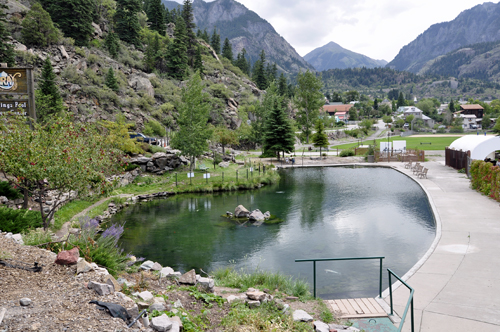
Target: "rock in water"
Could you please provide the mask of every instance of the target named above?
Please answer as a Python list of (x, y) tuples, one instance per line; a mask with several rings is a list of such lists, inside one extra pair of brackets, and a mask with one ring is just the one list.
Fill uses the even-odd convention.
[(265, 215), (258, 209), (257, 209), (253, 211), (252, 212), (249, 216), (249, 220), (253, 222), (254, 221), (260, 222), (265, 220)]
[(235, 217), (240, 218), (245, 218), (249, 217), (250, 213), (243, 205), (240, 205), (236, 207), (235, 212)]

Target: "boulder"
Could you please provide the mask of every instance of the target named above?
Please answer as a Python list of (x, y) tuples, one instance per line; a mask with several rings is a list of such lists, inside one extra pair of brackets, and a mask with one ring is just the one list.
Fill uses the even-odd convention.
[(264, 213), (264, 217), (267, 221), (271, 216), (271, 215), (269, 211), (267, 211)]
[(152, 293), (148, 291), (144, 291), (140, 293), (139, 292), (138, 297), (145, 301), (149, 301), (153, 300), (154, 297)]
[(222, 168), (226, 168), (230, 166), (229, 162), (221, 162), (217, 165)]
[(91, 23), (93, 28), (94, 28), (94, 35), (100, 37), (101, 37), (103, 33), (99, 25), (93, 22)]
[(23, 306), (29, 306), (32, 302), (32, 300), (28, 298), (21, 298), (20, 301), (20, 305)]
[(152, 318), (150, 323), (150, 327), (154, 330), (160, 332), (165, 332), (171, 330), (172, 326), (172, 323), (166, 314), (160, 315), (162, 316)]
[(142, 91), (149, 95), (149, 96), (154, 98), (154, 88), (149, 79), (140, 75), (136, 74), (131, 74), (128, 81), (129, 86), (137, 91)]
[(55, 263), (61, 265), (73, 265), (77, 263), (79, 256), (79, 251), (76, 247), (68, 251), (63, 251), (58, 254), (56, 258)]
[(265, 215), (258, 209), (257, 209), (253, 211), (252, 212), (249, 216), (249, 220), (254, 222), (255, 221), (260, 222), (265, 220)]
[(295, 310), (293, 313), (293, 320), (296, 321), (307, 322), (311, 322), (313, 321), (313, 317), (311, 317), (308, 313), (303, 310)]
[(199, 277), (198, 284), (202, 289), (208, 292), (213, 292), (215, 284), (213, 279), (201, 277), (200, 279)]
[(240, 205), (235, 208), (235, 217), (240, 218), (245, 218), (249, 217), (250, 213), (243, 205)]
[(65, 59), (69, 59), (69, 56), (66, 51), (64, 45), (59, 45), (58, 48), (60, 52), (62, 57)]
[(112, 286), (114, 290), (115, 291), (119, 291), (123, 288), (121, 286), (113, 276), (109, 275), (106, 280), (106, 282), (107, 284)]
[(149, 260), (141, 264), (140, 268), (144, 270), (151, 270), (154, 264), (154, 262)]
[(114, 293), (114, 291), (113, 287), (107, 284), (90, 281), (87, 286), (88, 289), (92, 289), (93, 290), (97, 293), (102, 296), (112, 294)]
[(154, 154), (153, 154), (151, 158), (154, 160), (161, 158), (166, 158), (167, 156), (167, 154), (163, 152), (158, 152)]
[(323, 322), (319, 321), (314, 321), (313, 323), (315, 328), (315, 332), (329, 332), (330, 330), (330, 329), (329, 325)]
[(187, 272), (180, 277), (178, 281), (179, 281), (179, 283), (194, 285), (196, 284), (196, 274), (194, 269)]
[(160, 303), (155, 303), (150, 306), (149, 307), (149, 312), (153, 312), (154, 310), (161, 311), (165, 311), (166, 309), (165, 305)]
[(154, 271), (159, 271), (163, 268), (162, 267), (159, 263), (155, 262), (152, 267), (151, 269)]
[(77, 266), (77, 274), (90, 272), (91, 270), (92, 272), (93, 268), (90, 263), (87, 262), (83, 259), (82, 259), (78, 261)]
[(265, 299), (266, 297), (266, 293), (259, 291), (249, 291), (251, 292), (246, 292), (247, 297), (251, 300), (257, 301), (261, 301)]
[(160, 277), (165, 277), (170, 275), (174, 273), (174, 270), (172, 268), (168, 267), (163, 267), (165, 268), (161, 269), (160, 273)]
[(24, 240), (23, 242), (22, 235), (20, 234), (14, 234), (12, 237), (13, 240), (17, 243), (21, 245), (24, 245)]
[(248, 301), (247, 304), (250, 307), (248, 308), (253, 308), (260, 307), (261, 303), (260, 301)]

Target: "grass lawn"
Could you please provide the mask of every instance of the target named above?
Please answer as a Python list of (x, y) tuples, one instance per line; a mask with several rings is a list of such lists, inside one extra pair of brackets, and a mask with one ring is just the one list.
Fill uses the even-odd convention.
[[(422, 137), (416, 136), (404, 137), (395, 136), (397, 137), (391, 137), (389, 141), (406, 141), (406, 149), (416, 149), (429, 151), (436, 150), (445, 150), (446, 147), (450, 146), (452, 142), (460, 137)], [(357, 143), (353, 143), (336, 146), (334, 148), (345, 149), (357, 147)], [(376, 139), (377, 147), (381, 141), (387, 142), (387, 138)], [(373, 144), (373, 140), (367, 140), (362, 142), (365, 145)], [(420, 144), (421, 142), (426, 143), (432, 143), (430, 144)]]

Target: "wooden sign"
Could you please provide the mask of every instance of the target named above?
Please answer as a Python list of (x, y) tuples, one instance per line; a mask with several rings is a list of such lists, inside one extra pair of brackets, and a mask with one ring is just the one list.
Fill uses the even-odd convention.
[(29, 110), (29, 106), (28, 108), (29, 103), (27, 99), (22, 99), (24, 100), (0, 100), (0, 116), (5, 114), (2, 113), (9, 112), (13, 112), (17, 114), (27, 115), (27, 114)]
[[(33, 68), (10, 68), (0, 67), (0, 115), (2, 115), (6, 112), (23, 112), (22, 114), (27, 115), (36, 120), (33, 71)], [(2, 99), (2, 96), (24, 96), (23, 99)]]
[(0, 68), (0, 93), (6, 93), (10, 95), (15, 94), (28, 94), (28, 68)]

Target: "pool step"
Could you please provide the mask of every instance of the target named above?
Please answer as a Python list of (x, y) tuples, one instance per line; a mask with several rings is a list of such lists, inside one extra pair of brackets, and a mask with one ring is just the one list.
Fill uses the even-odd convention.
[(326, 300), (325, 302), (331, 311), (341, 316), (338, 318), (349, 319), (371, 318), (384, 317), (388, 317), (388, 315), (385, 311), (375, 299), (371, 298), (358, 298), (354, 299)]

